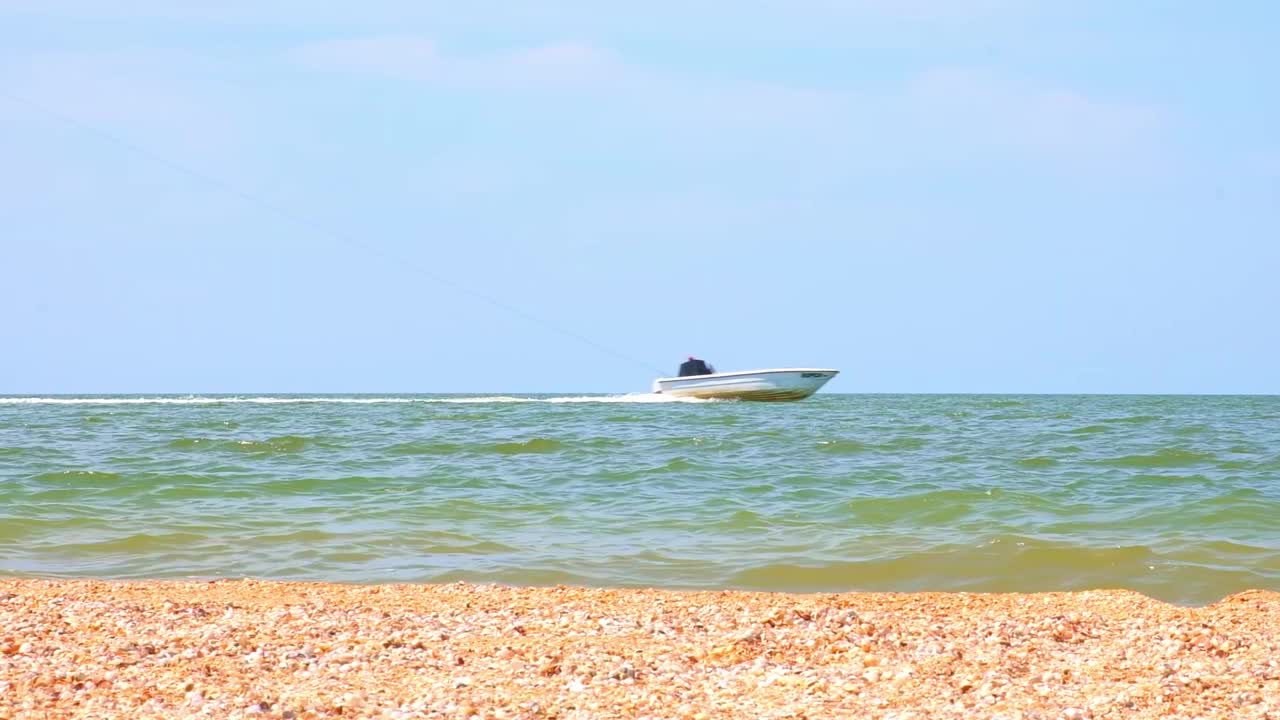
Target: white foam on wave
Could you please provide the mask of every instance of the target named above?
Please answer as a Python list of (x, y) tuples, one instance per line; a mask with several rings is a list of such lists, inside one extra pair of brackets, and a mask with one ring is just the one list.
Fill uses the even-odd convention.
[(600, 396), (594, 395), (554, 397), (483, 396), (455, 398), (443, 398), (421, 399), (422, 402), (452, 403), (459, 404), (498, 403), (544, 403), (559, 404), (582, 403), (689, 403), (714, 402), (710, 400), (691, 398), (681, 398), (668, 395), (649, 393), (632, 393), (634, 394)]
[(14, 397), (0, 398), (0, 405), (203, 405), (226, 404), (304, 404), (337, 403), (360, 404), (405, 403), (419, 401), (412, 398), (350, 398), (336, 397), (332, 398), (314, 397), (229, 397), (192, 396), (176, 397), (159, 396), (159, 397)]
[(684, 398), (654, 393), (637, 393), (618, 396), (593, 396), (563, 397), (546, 399), (545, 402), (556, 403), (690, 403), (718, 402), (712, 399)]
[(266, 405), (281, 404), (404, 404), (415, 403), (438, 404), (567, 403), (699, 403), (716, 401), (692, 398), (679, 398), (655, 393), (634, 393), (621, 395), (542, 397), (496, 396), (453, 397), (298, 397), (264, 396), (251, 397), (235, 396), (208, 396), (96, 397), (0, 397), (0, 405), (211, 405), (234, 404)]

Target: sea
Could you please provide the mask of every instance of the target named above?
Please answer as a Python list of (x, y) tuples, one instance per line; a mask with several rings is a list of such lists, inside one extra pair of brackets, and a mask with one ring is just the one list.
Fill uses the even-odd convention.
[(1280, 396), (1078, 396), (822, 394), (794, 403), (675, 401), (656, 395), (517, 396), (361, 395), (0, 397), (0, 576), (133, 579), (263, 578), (351, 583), (480, 583), (786, 591), (1050, 591), (1126, 587), (1172, 603), (1200, 606), (1245, 589), (1280, 589)]

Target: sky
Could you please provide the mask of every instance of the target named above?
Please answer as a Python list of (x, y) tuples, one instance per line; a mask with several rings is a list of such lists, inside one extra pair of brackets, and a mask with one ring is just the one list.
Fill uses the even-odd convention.
[(375, 0), (323, 9), (310, 2), (0, 0), (0, 393), (642, 392), (693, 353), (724, 370), (769, 367), (838, 367), (828, 392), (1280, 393), (1280, 85), (1280, 5), (1258, 1), (819, 0), (643, 3)]

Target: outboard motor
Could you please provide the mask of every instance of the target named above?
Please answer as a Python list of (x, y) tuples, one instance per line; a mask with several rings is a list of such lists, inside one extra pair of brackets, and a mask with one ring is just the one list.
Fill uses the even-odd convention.
[(680, 365), (678, 375), (682, 377), (713, 374), (712, 371), (705, 361), (691, 356), (685, 362)]

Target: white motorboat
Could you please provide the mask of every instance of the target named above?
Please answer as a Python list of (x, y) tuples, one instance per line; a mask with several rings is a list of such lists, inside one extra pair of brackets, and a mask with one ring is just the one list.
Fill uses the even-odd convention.
[(791, 401), (804, 399), (815, 393), (839, 372), (833, 369), (785, 368), (716, 373), (678, 377), (659, 378), (653, 382), (653, 392), (676, 397), (686, 397), (708, 399), (730, 399), (760, 401)]

